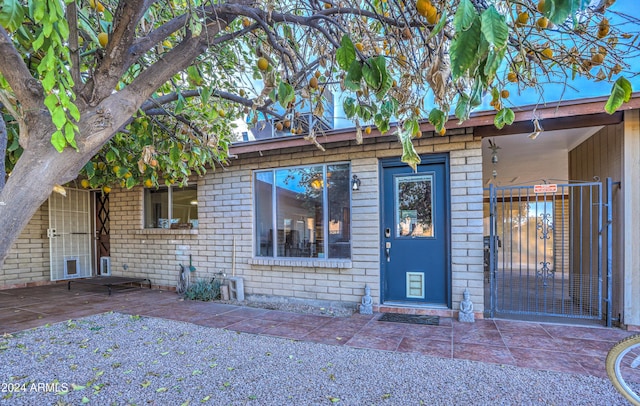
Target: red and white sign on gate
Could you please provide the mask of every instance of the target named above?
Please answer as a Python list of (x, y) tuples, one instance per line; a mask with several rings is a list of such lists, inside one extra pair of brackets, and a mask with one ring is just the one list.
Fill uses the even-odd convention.
[(545, 193), (556, 193), (557, 191), (557, 184), (543, 184), (539, 185), (534, 185), (534, 193), (538, 194)]

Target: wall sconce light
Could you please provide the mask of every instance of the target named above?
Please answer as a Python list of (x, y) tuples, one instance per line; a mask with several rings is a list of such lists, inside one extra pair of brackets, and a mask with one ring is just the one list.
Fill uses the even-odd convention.
[(354, 174), (352, 177), (351, 186), (353, 191), (358, 191), (361, 183), (361, 181), (362, 180), (358, 179), (357, 175)]

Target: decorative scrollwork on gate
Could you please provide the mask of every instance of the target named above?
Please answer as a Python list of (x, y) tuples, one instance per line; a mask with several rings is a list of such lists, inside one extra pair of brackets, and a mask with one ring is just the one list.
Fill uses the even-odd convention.
[(537, 223), (537, 229), (540, 230), (540, 234), (539, 238), (543, 240), (551, 239), (551, 233), (553, 230), (553, 225), (550, 213), (544, 213), (540, 214), (540, 219)]
[(544, 287), (548, 286), (548, 281), (553, 278), (555, 274), (555, 270), (551, 270), (549, 267), (550, 263), (549, 261), (541, 261), (540, 263), (541, 267), (540, 269), (536, 271), (536, 277), (542, 280), (542, 286)]
[[(553, 230), (553, 226), (552, 217), (550, 213), (545, 212), (539, 215), (539, 220), (536, 227), (540, 232), (539, 238), (544, 241), (544, 245), (546, 246), (546, 240), (550, 240)], [(549, 268), (550, 262), (546, 260), (546, 249), (545, 252), (545, 260), (538, 263), (542, 266), (536, 272), (536, 277), (541, 279), (542, 283), (544, 287), (548, 286), (548, 281), (554, 277), (555, 271)]]

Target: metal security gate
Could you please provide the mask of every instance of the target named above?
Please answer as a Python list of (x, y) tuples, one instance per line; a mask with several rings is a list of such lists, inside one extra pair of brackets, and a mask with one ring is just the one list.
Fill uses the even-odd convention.
[[(611, 258), (611, 193), (607, 194), (607, 201), (603, 201), (603, 186), (601, 182), (508, 187), (489, 186), (489, 236), (485, 237), (485, 270), (489, 288), (489, 304), (491, 317), (503, 315), (521, 315), (540, 319), (545, 316), (603, 320), (610, 326), (611, 320), (610, 302)], [(611, 183), (608, 179), (609, 192)]]
[(54, 281), (91, 276), (93, 267), (92, 246), (93, 245), (90, 196), (89, 191), (66, 188), (66, 197), (54, 192), (49, 199), (49, 227), (47, 231), (50, 245), (50, 266), (51, 280)]

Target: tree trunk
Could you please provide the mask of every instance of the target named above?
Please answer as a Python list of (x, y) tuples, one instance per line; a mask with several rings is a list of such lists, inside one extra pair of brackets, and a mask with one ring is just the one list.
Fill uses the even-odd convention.
[(6, 259), (13, 244), (41, 205), (47, 200), (51, 193), (54, 185), (62, 183), (61, 175), (64, 180), (75, 178), (84, 164), (90, 157), (69, 148), (59, 154), (50, 144), (26, 150), (18, 161), (0, 194), (0, 247), (0, 269)]
[[(207, 49), (210, 40), (233, 20), (234, 15), (224, 15), (207, 25), (206, 35), (185, 39), (158, 62), (140, 73), (132, 83), (118, 93), (113, 93), (113, 89), (122, 72), (113, 73), (104, 67), (96, 88), (84, 89), (92, 96), (83, 98), (91, 103), (79, 106), (81, 119), (78, 124), (79, 132), (75, 137), (79, 149), (65, 148), (62, 153), (57, 152), (50, 142), (54, 129), (49, 114), (42, 105), (42, 86), (38, 83), (17, 93), (33, 105), (25, 119), (26, 131), (21, 128), (20, 139), (24, 151), (13, 170), (4, 188), (0, 192), (0, 269), (6, 259), (12, 246), (37, 210), (48, 199), (55, 184), (61, 185), (76, 178), (81, 169), (154, 92), (158, 88), (176, 73), (185, 69), (201, 54)], [(28, 84), (34, 81), (21, 60), (14, 63), (24, 72), (8, 69), (14, 74), (10, 83)], [(6, 47), (11, 47), (8, 35), (4, 31), (5, 37), (0, 36)], [(17, 60), (19, 56), (12, 47), (11, 55)], [(38, 90), (34, 97), (32, 89)], [(137, 0), (141, 5), (144, 0)]]
[(6, 173), (5, 159), (7, 150), (8, 139), (8, 135), (7, 131), (6, 124), (3, 117), (0, 111), (0, 172), (0, 191), (1, 193), (5, 185)]

